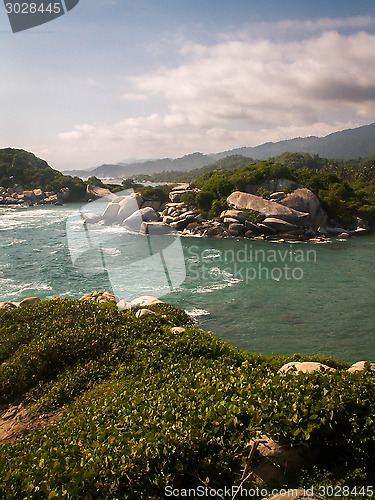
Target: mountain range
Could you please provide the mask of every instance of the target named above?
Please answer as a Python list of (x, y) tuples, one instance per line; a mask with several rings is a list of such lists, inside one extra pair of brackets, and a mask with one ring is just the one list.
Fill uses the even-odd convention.
[(211, 164), (228, 156), (239, 155), (257, 160), (264, 160), (288, 152), (301, 152), (333, 159), (345, 159), (364, 158), (375, 155), (375, 123), (368, 125), (336, 132), (323, 137), (312, 136), (304, 138), (300, 137), (276, 142), (269, 142), (253, 147), (242, 147), (213, 154), (204, 154), (197, 152), (175, 159), (168, 158), (138, 161), (131, 163), (104, 164), (98, 167), (87, 170), (78, 170), (64, 171), (65, 174), (87, 178), (91, 176), (102, 178), (125, 178), (137, 174), (150, 174), (165, 171), (188, 171)]

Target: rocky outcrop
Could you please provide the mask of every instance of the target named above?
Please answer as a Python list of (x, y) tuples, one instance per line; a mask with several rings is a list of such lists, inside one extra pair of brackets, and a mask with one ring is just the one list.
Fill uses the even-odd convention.
[(163, 222), (142, 222), (140, 230), (141, 235), (142, 234), (146, 234), (154, 236), (159, 236), (176, 235), (176, 230), (167, 224)]
[(289, 362), (281, 367), (279, 370), (280, 373), (287, 373), (289, 372), (297, 374), (300, 373), (311, 373), (316, 371), (329, 372), (333, 372), (337, 370), (324, 364), (316, 362)]
[(275, 202), (264, 198), (240, 191), (236, 191), (227, 198), (227, 202), (229, 206), (238, 210), (246, 209), (255, 211), (267, 217), (273, 217), (280, 218), (287, 221), (292, 222), (304, 220), (308, 217), (307, 213), (298, 211)]
[(256, 448), (255, 460), (252, 466), (252, 478), (263, 487), (278, 489), (285, 485), (295, 484), (298, 480), (300, 474), (303, 467), (317, 461), (317, 452), (305, 446), (292, 446), (282, 445), (274, 440), (270, 435), (263, 434), (255, 441), (250, 442), (249, 446)]
[(8, 188), (0, 187), (0, 205), (19, 205), (23, 206), (46, 205), (60, 205), (70, 197), (70, 190), (68, 187), (62, 188), (58, 193), (48, 192), (44, 192), (40, 189), (28, 190), (23, 190), (22, 186), (17, 185), (12, 188)]
[(162, 301), (155, 297), (151, 296), (142, 296), (132, 300), (131, 302), (127, 302), (123, 299), (118, 302), (117, 305), (120, 310), (130, 310), (137, 307), (145, 307), (156, 304), (162, 303)]
[(195, 188), (189, 187), (191, 186), (187, 183), (181, 183), (176, 186), (170, 191), (169, 196), (171, 202), (176, 203), (180, 202), (183, 195), (188, 194), (194, 193), (198, 193), (200, 190)]
[(106, 197), (111, 198), (116, 196), (114, 195), (113, 195), (109, 189), (97, 186), (89, 185), (87, 185), (86, 190), (86, 200), (88, 201), (92, 201), (97, 199)]
[(27, 298), (21, 301), (19, 305), (20, 308), (26, 307), (30, 305), (34, 304), (41, 301), (41, 299), (37, 297), (29, 297), (31, 298)]
[(139, 318), (154, 316), (156, 316), (158, 315), (154, 312), (146, 308), (147, 309), (141, 309), (136, 312), (136, 317)]
[(17, 307), (17, 305), (13, 303), (7, 302), (0, 302), (0, 310), (4, 310), (6, 311), (14, 309), (18, 308)]
[(318, 197), (313, 192), (306, 188), (303, 187), (296, 190), (277, 201), (281, 205), (300, 212), (308, 213), (308, 221), (311, 228), (315, 230), (319, 227), (325, 227), (327, 224), (327, 215), (321, 207)]
[(95, 291), (95, 292), (85, 294), (79, 299), (82, 300), (87, 300), (94, 301), (98, 303), (114, 303), (116, 304), (119, 300), (116, 296), (108, 292), (99, 292)]
[(283, 232), (294, 231), (298, 229), (297, 225), (291, 223), (284, 220), (272, 217), (268, 217), (264, 219), (263, 223), (268, 226), (277, 231)]
[(155, 211), (151, 207), (148, 207), (137, 210), (124, 220), (122, 223), (123, 226), (132, 231), (140, 231), (143, 221), (148, 222), (156, 222), (159, 218)]
[(375, 372), (375, 363), (371, 363), (367, 361), (361, 361), (354, 363), (347, 371), (352, 373), (355, 372), (359, 371), (363, 371), (368, 367), (370, 370)]

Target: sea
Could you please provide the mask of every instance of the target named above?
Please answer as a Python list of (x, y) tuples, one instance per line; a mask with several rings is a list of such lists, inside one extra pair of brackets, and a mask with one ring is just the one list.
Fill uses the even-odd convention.
[(109, 291), (126, 301), (145, 295), (155, 296), (185, 310), (193, 316), (198, 326), (241, 350), (263, 355), (284, 354), (324, 355), (350, 363), (362, 360), (375, 361), (375, 273), (374, 269), (375, 235), (344, 239), (335, 239), (322, 243), (293, 243), (256, 240), (182, 237), (152, 241), (150, 236), (132, 234), (123, 228), (115, 227), (102, 228), (101, 235), (89, 231), (80, 219), (80, 204), (67, 204), (63, 206), (16, 207), (0, 206), (0, 302), (19, 302), (25, 298), (35, 296), (45, 299), (56, 297), (80, 298), (83, 294), (95, 291)]

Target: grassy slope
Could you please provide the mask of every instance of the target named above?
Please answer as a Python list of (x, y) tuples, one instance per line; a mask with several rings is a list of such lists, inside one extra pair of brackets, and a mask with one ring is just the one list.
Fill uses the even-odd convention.
[[(169, 484), (178, 487), (199, 485), (199, 478), (210, 478), (210, 487), (238, 484), (248, 452), (245, 445), (260, 432), (266, 432), (286, 443), (320, 443), (324, 448), (324, 460), (320, 462), (325, 474), (337, 480), (348, 478), (363, 483), (374, 481), (371, 458), (375, 451), (375, 411), (372, 404), (375, 385), (375, 377), (368, 373), (347, 374), (344, 364), (328, 359), (320, 360), (340, 369), (332, 375), (310, 374), (280, 376), (276, 371), (290, 359), (317, 359), (302, 357), (265, 357), (239, 352), (220, 340), (194, 327), (184, 312), (169, 305), (152, 306), (159, 316), (136, 319), (134, 312), (120, 312), (113, 306), (64, 299), (37, 304), (22, 310), (0, 311), (0, 362), (6, 361), (0, 368), (0, 396), (2, 404), (23, 400), (30, 403), (34, 412), (55, 411), (66, 405), (62, 419), (56, 424), (3, 447), (0, 454), (0, 497), (12, 499), (29, 498), (164, 498), (164, 487)], [(176, 335), (171, 332), (171, 326), (187, 326), (185, 333)], [(319, 471), (309, 471), (311, 481), (318, 480)]]

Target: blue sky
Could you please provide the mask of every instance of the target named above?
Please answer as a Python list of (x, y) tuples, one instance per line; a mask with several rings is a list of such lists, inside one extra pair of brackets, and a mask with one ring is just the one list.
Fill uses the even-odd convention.
[(373, 0), (350, 2), (337, 1), (211, 0), (80, 0), (79, 4), (67, 14), (45, 25), (15, 34), (11, 32), (5, 10), (0, 4), (0, 50), (2, 65), (0, 77), (1, 134), (0, 147), (18, 147), (32, 151), (58, 169), (85, 168), (131, 158), (177, 157), (196, 151), (208, 153), (300, 136), (323, 135), (339, 130), (375, 122), (375, 5)]

